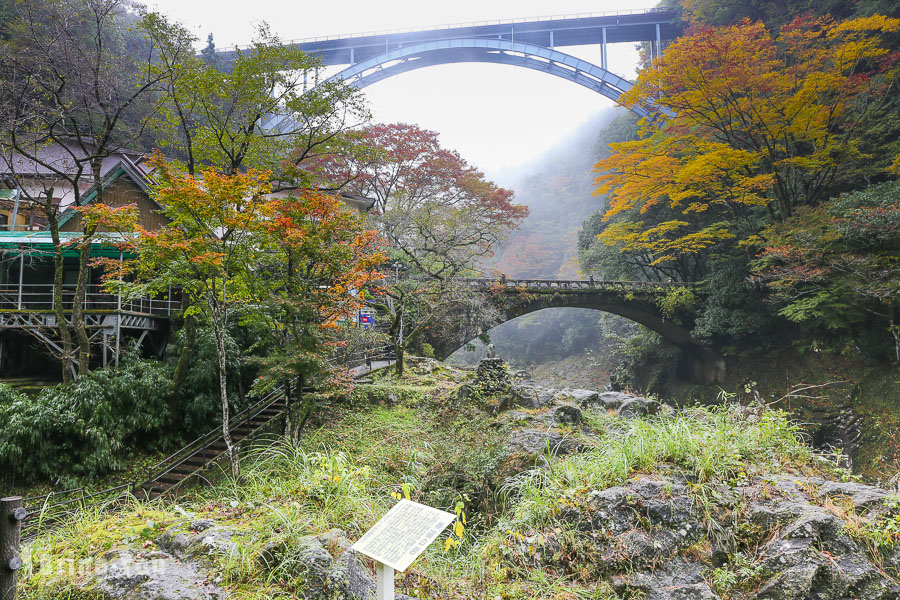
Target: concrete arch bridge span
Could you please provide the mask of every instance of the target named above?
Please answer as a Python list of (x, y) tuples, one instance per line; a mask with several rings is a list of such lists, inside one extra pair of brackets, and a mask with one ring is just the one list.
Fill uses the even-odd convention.
[[(396, 75), (418, 69), (443, 64), (480, 62), (485, 63), (502, 64), (532, 69), (562, 78), (585, 87), (618, 103), (622, 94), (631, 89), (632, 83), (603, 67), (550, 48), (530, 43), (500, 39), (464, 38), (423, 42), (397, 48), (354, 64), (332, 76), (329, 80), (343, 80), (359, 89)], [(644, 105), (634, 106), (631, 110), (640, 116), (649, 116), (658, 110), (648, 100)]]

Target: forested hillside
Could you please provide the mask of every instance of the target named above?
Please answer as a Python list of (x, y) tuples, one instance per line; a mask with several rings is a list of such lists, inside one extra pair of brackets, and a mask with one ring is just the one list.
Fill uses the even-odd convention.
[(550, 149), (534, 163), (518, 170), (510, 179), (518, 201), (528, 206), (529, 215), (503, 246), (497, 250), (494, 263), (496, 269), (512, 278), (574, 278), (578, 276), (578, 266), (576, 261), (578, 232), (585, 218), (603, 207), (603, 199), (594, 196), (592, 165), (597, 160), (605, 145), (598, 136), (620, 110), (607, 109), (599, 113), (572, 136)]

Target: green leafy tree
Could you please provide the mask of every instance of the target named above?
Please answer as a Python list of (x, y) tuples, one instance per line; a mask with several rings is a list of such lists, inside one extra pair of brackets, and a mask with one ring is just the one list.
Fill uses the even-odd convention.
[(182, 30), (158, 15), (134, 13), (131, 4), (120, 0), (37, 0), (3, 5), (13, 16), (4, 23), (5, 40), (0, 41), (0, 78), (5, 92), (0, 96), (0, 149), (15, 185), (23, 191), (25, 201), (45, 212), (54, 249), (54, 310), (57, 319), (64, 379), (68, 379), (76, 364), (80, 375), (86, 374), (90, 368), (91, 344), (85, 328), (83, 311), (91, 264), (90, 249), (100, 224), (97, 219), (82, 219), (82, 234), (78, 244), (79, 268), (70, 321), (62, 308), (63, 248), (59, 233), (59, 215), (66, 205), (82, 209), (86, 190), (94, 184), (93, 206), (104, 206), (103, 165), (108, 158), (139, 140), (156, 110), (157, 88), (167, 72), (150, 67), (163, 40), (183, 35)]
[(817, 208), (805, 208), (784, 223), (772, 225), (762, 233), (765, 247), (755, 265), (756, 277), (773, 291), (781, 306), (780, 313), (792, 321), (822, 324), (826, 328), (851, 334), (872, 318), (885, 324), (893, 340), (895, 360), (900, 361), (900, 247), (900, 182), (888, 182), (838, 197)]
[[(226, 175), (251, 168), (270, 171), (272, 191), (285, 192), (307, 189), (311, 181), (306, 164), (324, 155), (339, 151), (346, 146), (344, 135), (349, 128), (368, 119), (368, 112), (359, 91), (340, 82), (323, 82), (318, 85), (320, 65), (316, 59), (291, 46), (285, 45), (262, 24), (255, 40), (249, 49), (236, 50), (227, 64), (210, 43), (199, 59), (192, 48), (196, 38), (184, 32), (167, 38), (168, 42), (160, 48), (156, 68), (164, 75), (164, 98), (161, 110), (152, 124), (162, 142), (162, 148), (181, 161), (187, 174), (193, 175), (209, 167)], [(195, 315), (187, 311), (184, 322), (185, 340), (174, 376), (177, 389), (185, 379), (199, 325)], [(191, 296), (189, 289), (183, 299), (186, 308), (202, 300)]]

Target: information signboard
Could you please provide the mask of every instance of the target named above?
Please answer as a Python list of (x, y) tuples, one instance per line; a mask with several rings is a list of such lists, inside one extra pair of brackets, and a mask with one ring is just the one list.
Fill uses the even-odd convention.
[(456, 517), (454, 514), (404, 499), (398, 503), (352, 546), (353, 549), (397, 571), (405, 571), (409, 566), (437, 537)]
[(361, 328), (365, 329), (369, 329), (374, 326), (375, 320), (375, 316), (374, 311), (366, 310), (359, 310), (359, 324)]

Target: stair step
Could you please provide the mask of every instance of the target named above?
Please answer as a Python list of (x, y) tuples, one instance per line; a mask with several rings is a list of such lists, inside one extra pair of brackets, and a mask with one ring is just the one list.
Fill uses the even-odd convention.
[(186, 475), (194, 473), (198, 470), (198, 466), (194, 465), (179, 464), (170, 471), (170, 473), (182, 474)]
[(160, 477), (157, 481), (160, 482), (176, 483), (183, 480), (193, 473), (180, 473), (172, 471)]

